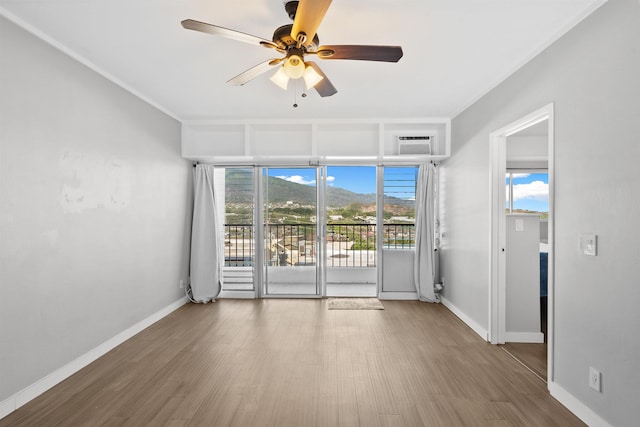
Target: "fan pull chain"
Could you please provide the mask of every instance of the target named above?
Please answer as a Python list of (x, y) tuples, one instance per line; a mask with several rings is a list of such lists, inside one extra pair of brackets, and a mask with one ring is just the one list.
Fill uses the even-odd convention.
[[(294, 80), (294, 102), (293, 107), (296, 108), (298, 107), (297, 98), (297, 90), (298, 80)], [(307, 94), (303, 90), (301, 94), (302, 99), (303, 98), (307, 97)]]

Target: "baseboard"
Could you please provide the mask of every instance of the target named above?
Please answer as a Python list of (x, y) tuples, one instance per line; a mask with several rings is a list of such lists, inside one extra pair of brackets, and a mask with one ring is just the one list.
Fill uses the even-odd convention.
[(11, 413), (17, 409), (15, 402), (16, 400), (15, 395), (1, 402), (0, 403), (0, 420)]
[(462, 311), (441, 295), (441, 303), (455, 315), (474, 331), (484, 340), (487, 341), (488, 339), (488, 331), (483, 327), (475, 321), (469, 317)]
[(222, 290), (217, 298), (220, 299), (255, 299), (256, 297), (255, 291), (251, 290), (252, 291), (226, 291)]
[(380, 292), (378, 298), (381, 300), (418, 300), (417, 292)]
[(0, 420), (27, 403), (64, 380), (91, 363), (128, 339), (132, 337), (154, 323), (163, 318), (183, 305), (188, 301), (186, 296), (160, 310), (113, 337), (91, 350), (32, 384), (0, 403)]
[(505, 332), (505, 342), (526, 343), (544, 343), (544, 334), (541, 332)]
[(554, 382), (549, 382), (548, 387), (550, 394), (563, 405), (590, 427), (611, 427), (611, 425), (607, 422), (567, 391), (556, 383)]

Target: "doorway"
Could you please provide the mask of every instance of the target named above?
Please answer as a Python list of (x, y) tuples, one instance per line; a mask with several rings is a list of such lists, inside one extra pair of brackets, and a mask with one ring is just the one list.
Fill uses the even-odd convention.
[(261, 167), (262, 211), (262, 240), (264, 245), (261, 295), (269, 297), (326, 297), (337, 296), (360, 297), (374, 297), (378, 295), (376, 238), (377, 222), (377, 167), (360, 165), (354, 166), (336, 166), (329, 165), (309, 167)]
[(263, 292), (263, 296), (319, 297), (323, 294), (320, 285), (319, 269), (321, 265), (318, 226), (322, 221), (318, 221), (319, 214), (318, 210), (320, 171), (315, 167), (280, 168), (266, 167), (262, 169), (263, 221)]
[(377, 244), (377, 170), (376, 166), (328, 165), (326, 170), (324, 206), (326, 230), (325, 234), (324, 259), (326, 287), (325, 296), (374, 297), (378, 295), (377, 272), (378, 263)]
[[(379, 166), (362, 164), (354, 165), (280, 166), (225, 166), (219, 170), (225, 178), (224, 191), (219, 201), (224, 211), (225, 243), (225, 263), (222, 288), (225, 297), (243, 298), (266, 297), (318, 298), (323, 297), (378, 297), (382, 291), (386, 297), (411, 297), (415, 292), (412, 270), (415, 247), (415, 203), (417, 166)], [(380, 267), (385, 262), (384, 276)]]
[[(548, 139), (546, 120), (534, 126), (507, 138), (507, 172), (505, 189), (507, 194), (506, 219), (506, 305), (505, 343), (501, 348), (530, 369), (540, 378), (546, 380), (547, 362), (547, 301), (548, 227), (548, 180), (546, 148)], [(523, 153), (536, 153), (536, 145), (542, 145), (541, 156), (535, 159), (522, 160)]]
[[(548, 174), (548, 216), (544, 222), (547, 229), (545, 246), (548, 256), (547, 274), (546, 321), (539, 316), (540, 328), (546, 326), (545, 340), (547, 344), (546, 355), (546, 379), (553, 382), (553, 206), (553, 104), (549, 104), (525, 117), (490, 134), (491, 152), (491, 258), (489, 300), (489, 342), (496, 344), (503, 344), (510, 341), (536, 341), (535, 332), (526, 330), (517, 336), (526, 338), (513, 338), (513, 331), (508, 330), (509, 321), (508, 314), (514, 311), (514, 291), (509, 292), (513, 279), (509, 279), (508, 268), (516, 253), (514, 239), (520, 238), (534, 227), (534, 239), (541, 240), (542, 234), (539, 230), (539, 218), (526, 218), (533, 215), (514, 216), (506, 214), (507, 200), (513, 205), (514, 197), (505, 190), (505, 178), (511, 168), (511, 180), (515, 170), (539, 169), (540, 163), (536, 165), (530, 164), (545, 160)], [(514, 166), (514, 156), (508, 153), (509, 137), (530, 135), (535, 130), (544, 129), (547, 158), (515, 159), (524, 163)], [(527, 302), (532, 313), (542, 316), (539, 293), (541, 264), (537, 264), (538, 278), (533, 278), (535, 289), (530, 289), (534, 294), (532, 300)], [(539, 257), (539, 241), (534, 241), (534, 257)]]

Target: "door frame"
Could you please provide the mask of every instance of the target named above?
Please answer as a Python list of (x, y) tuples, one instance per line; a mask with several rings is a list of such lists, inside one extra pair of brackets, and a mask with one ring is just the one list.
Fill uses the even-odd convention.
[[(332, 161), (320, 162), (323, 184), (323, 190), (320, 195), (322, 204), (318, 217), (318, 221), (321, 221), (321, 235), (317, 238), (321, 242), (322, 256), (321, 269), (323, 298), (345, 297), (350, 298), (361, 298), (378, 297), (380, 293), (380, 284), (379, 273), (381, 270), (381, 262), (378, 251), (380, 246), (376, 244), (376, 267), (366, 267), (364, 268), (375, 270), (375, 293), (371, 294), (366, 288), (365, 292), (341, 293), (329, 293), (330, 287), (335, 286), (335, 282), (328, 283), (333, 267), (329, 265), (328, 256), (328, 246), (327, 233), (329, 225), (327, 211), (329, 200), (329, 185), (328, 178), (331, 173), (330, 168), (352, 167), (353, 168), (370, 168), (375, 171), (376, 205), (376, 242), (380, 240), (377, 233), (381, 228), (381, 217), (378, 212), (379, 205), (378, 186), (379, 165), (369, 162), (359, 162), (353, 161), (336, 163)], [(351, 267), (336, 267), (339, 269), (348, 269)], [(365, 286), (369, 285), (369, 282), (361, 284)]]
[[(328, 168), (332, 166), (356, 166), (373, 167), (376, 171), (376, 212), (377, 222), (376, 242), (383, 242), (384, 178), (384, 167), (388, 166), (395, 167), (412, 167), (419, 166), (421, 162), (413, 161), (404, 161), (381, 163), (366, 159), (359, 160), (353, 159), (337, 161), (333, 159), (329, 161), (309, 161), (307, 165), (303, 163), (273, 162), (263, 162), (255, 164), (245, 164), (241, 162), (231, 164), (225, 163), (216, 163), (217, 167), (249, 167), (253, 169), (254, 206), (253, 220), (255, 249), (253, 272), (254, 289), (250, 291), (224, 291), (224, 297), (243, 298), (323, 298), (327, 297), (327, 264), (323, 262), (316, 266), (316, 281), (318, 294), (266, 294), (264, 288), (266, 281), (264, 251), (257, 249), (262, 247), (264, 240), (264, 211), (265, 195), (263, 189), (265, 181), (263, 173), (264, 169), (279, 169), (316, 168), (317, 204), (316, 208), (317, 228), (316, 242), (318, 246), (316, 253), (322, 259), (326, 259), (326, 226), (327, 178)], [(376, 290), (375, 295), (387, 299), (417, 299), (415, 291), (405, 292), (383, 291), (383, 245), (378, 243), (376, 257)]]
[[(256, 192), (256, 203), (255, 216), (258, 224), (255, 235), (255, 248), (263, 248), (265, 230), (264, 203), (268, 201), (268, 195), (263, 190), (266, 183), (264, 178), (269, 169), (314, 169), (316, 176), (316, 255), (317, 259), (324, 257), (323, 238), (325, 227), (324, 215), (321, 206), (325, 199), (326, 166), (310, 163), (308, 164), (296, 164), (258, 165), (254, 166), (257, 181)], [(315, 278), (316, 294), (298, 294), (290, 293), (276, 294), (266, 292), (268, 288), (268, 278), (266, 260), (264, 256), (264, 250), (257, 250), (260, 254), (259, 265), (257, 259), (255, 264), (259, 266), (259, 276), (254, 276), (257, 284), (255, 295), (259, 298), (324, 298), (326, 291), (324, 271), (325, 267), (322, 262), (316, 262), (315, 269)]]
[(505, 190), (506, 160), (506, 151), (507, 137), (543, 121), (548, 120), (548, 175), (549, 197), (548, 236), (548, 299), (547, 322), (547, 379), (549, 384), (553, 381), (554, 315), (554, 186), (555, 179), (554, 162), (554, 104), (551, 103), (495, 131), (490, 134), (490, 151), (491, 155), (490, 168), (491, 221), (490, 230), (490, 260), (488, 327), (488, 341), (494, 344), (501, 344), (505, 342), (506, 300), (506, 256), (505, 252), (506, 236), (506, 217), (505, 212), (506, 197)]

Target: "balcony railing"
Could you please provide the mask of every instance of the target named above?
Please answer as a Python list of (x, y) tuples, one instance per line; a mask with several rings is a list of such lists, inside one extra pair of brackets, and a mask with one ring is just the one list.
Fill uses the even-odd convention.
[[(317, 249), (317, 224), (277, 224), (264, 224), (264, 257), (270, 266), (293, 266), (316, 265)], [(326, 244), (325, 254), (327, 267), (376, 267), (376, 240), (377, 224), (328, 224), (325, 238)], [(252, 266), (255, 252), (254, 226), (250, 225), (236, 224), (225, 224), (225, 266), (236, 267)], [(383, 249), (413, 249), (415, 242), (415, 224), (383, 224)]]

